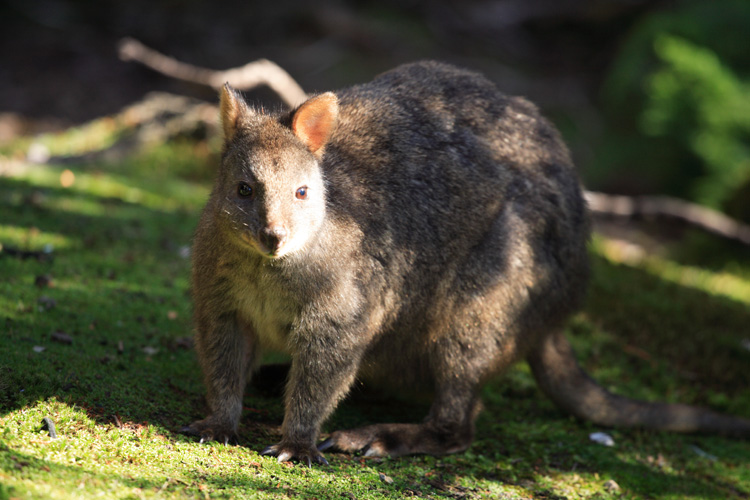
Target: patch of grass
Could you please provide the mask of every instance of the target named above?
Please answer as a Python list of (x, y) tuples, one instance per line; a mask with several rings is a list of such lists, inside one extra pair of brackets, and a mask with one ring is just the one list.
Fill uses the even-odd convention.
[[(750, 494), (750, 444), (720, 437), (679, 436), (632, 430), (608, 430), (617, 444), (611, 448), (591, 443), (588, 433), (603, 430), (563, 415), (538, 390), (526, 365), (520, 365), (484, 389), (485, 411), (479, 416), (475, 443), (467, 453), (444, 457), (409, 457), (379, 460), (328, 453), (331, 466), (311, 468), (279, 463), (256, 452), (278, 440), (283, 411), (281, 401), (247, 390), (239, 446), (201, 445), (175, 431), (205, 413), (201, 378), (195, 357), (184, 340), (191, 336), (188, 252), (198, 215), (207, 196), (217, 152), (200, 143), (178, 142), (139, 152), (120, 162), (65, 167), (24, 165), (0, 179), (0, 244), (27, 254), (0, 257), (0, 498), (407, 498), (660, 498), (747, 498)], [(747, 250), (693, 236), (666, 254), (633, 260), (622, 256), (613, 242), (598, 237), (592, 245), (594, 279), (587, 307), (570, 322), (569, 332), (583, 365), (609, 389), (629, 396), (709, 405), (719, 410), (750, 416), (750, 353), (742, 344), (750, 335), (750, 260)], [(427, 412), (427, 403), (353, 396), (341, 405), (326, 426), (327, 431), (381, 421), (418, 421)], [(55, 422), (58, 438), (53, 440), (41, 425), (46, 416)], [(74, 173), (74, 183), (66, 188), (59, 181), (64, 168)], [(93, 131), (91, 141), (108, 139), (106, 127)]]

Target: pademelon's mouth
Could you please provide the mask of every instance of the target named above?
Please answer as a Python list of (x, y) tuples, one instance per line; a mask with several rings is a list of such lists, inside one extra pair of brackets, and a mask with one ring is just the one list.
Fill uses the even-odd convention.
[(240, 239), (263, 257), (270, 259), (277, 259), (283, 257), (284, 253), (284, 248), (283, 246), (274, 250), (271, 249), (254, 237), (250, 231), (242, 231), (240, 234)]

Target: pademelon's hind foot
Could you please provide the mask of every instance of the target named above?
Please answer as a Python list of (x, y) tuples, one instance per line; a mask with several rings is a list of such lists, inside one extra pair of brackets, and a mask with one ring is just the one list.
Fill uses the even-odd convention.
[(460, 452), (466, 450), (472, 442), (473, 434), (473, 429), (440, 429), (428, 423), (418, 424), (405, 424), (385, 423), (353, 429), (333, 432), (330, 437), (317, 446), (320, 451), (331, 449), (351, 453), (361, 453), (367, 457), (397, 456), (415, 454), (443, 455)]

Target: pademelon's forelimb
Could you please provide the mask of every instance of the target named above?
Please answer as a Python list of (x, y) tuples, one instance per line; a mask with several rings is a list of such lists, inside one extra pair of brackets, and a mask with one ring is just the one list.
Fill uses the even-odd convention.
[(576, 360), (571, 346), (562, 332), (558, 331), (548, 336), (539, 343), (527, 358), (539, 386), (561, 409), (579, 418), (607, 427), (636, 427), (682, 433), (711, 433), (741, 437), (750, 437), (750, 420), (721, 414), (702, 408), (681, 404), (656, 403), (631, 399), (613, 394), (599, 385), (581, 369)]

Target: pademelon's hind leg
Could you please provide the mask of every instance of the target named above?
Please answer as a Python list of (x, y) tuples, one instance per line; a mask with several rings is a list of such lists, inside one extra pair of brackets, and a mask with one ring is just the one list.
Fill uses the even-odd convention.
[(322, 451), (331, 448), (351, 453), (361, 452), (366, 456), (396, 456), (416, 454), (442, 455), (464, 451), (471, 445), (474, 433), (474, 421), (480, 405), (476, 393), (476, 387), (469, 387), (459, 382), (451, 386), (444, 385), (438, 388), (430, 412), (423, 422), (419, 424), (393, 423), (376, 424), (359, 428), (334, 432), (317, 447)]
[(470, 446), (474, 435), (474, 421), (481, 406), (478, 394), (482, 383), (498, 364), (496, 335), (482, 335), (480, 328), (488, 326), (467, 321), (461, 314), (455, 314), (449, 319), (436, 322), (442, 326), (430, 338), (422, 364), (430, 367), (431, 383), (434, 388), (434, 397), (429, 413), (420, 424), (389, 423), (372, 425), (360, 428), (335, 432), (320, 445), (320, 449), (334, 448), (345, 452), (361, 452), (369, 456), (395, 456), (413, 454), (442, 455), (464, 451)]

